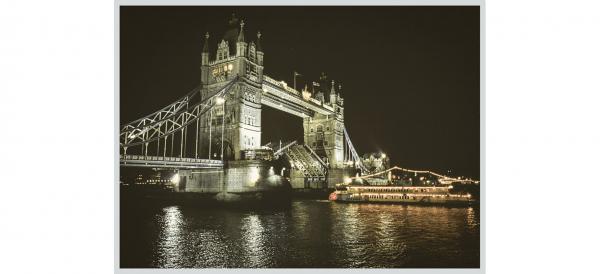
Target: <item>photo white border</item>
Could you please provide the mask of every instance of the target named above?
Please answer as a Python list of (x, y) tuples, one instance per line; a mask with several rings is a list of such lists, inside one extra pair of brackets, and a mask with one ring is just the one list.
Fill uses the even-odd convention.
[[(265, 272), (278, 273), (282, 271), (294, 273), (344, 273), (348, 272), (363, 273), (390, 273), (394, 272), (427, 274), (452, 273), (485, 273), (486, 213), (485, 133), (485, 0), (423, 0), (369, 1), (367, 5), (362, 1), (351, 0), (343, 1), (338, 0), (320, 1), (311, 0), (301, 1), (235, 1), (225, 0), (219, 1), (218, 5), (214, 5), (214, 1), (192, 0), (116, 0), (114, 7), (114, 54), (115, 58), (114, 67), (115, 74), (114, 89), (115, 114), (114, 127), (114, 198), (115, 203), (114, 212), (114, 272), (119, 274), (134, 273), (196, 273), (200, 272), (239, 273), (252, 273)], [(130, 268), (120, 268), (120, 214), (119, 177), (120, 173), (119, 164), (119, 135), (120, 113), (120, 6), (127, 6), (337, 6), (343, 6), (476, 6), (480, 6), (480, 189), (481, 193), (480, 212), (480, 268), (388, 268), (301, 268), (275, 268), (241, 269), (228, 268), (220, 269), (209, 268), (187, 269), (168, 269), (150, 268), (146, 269)]]

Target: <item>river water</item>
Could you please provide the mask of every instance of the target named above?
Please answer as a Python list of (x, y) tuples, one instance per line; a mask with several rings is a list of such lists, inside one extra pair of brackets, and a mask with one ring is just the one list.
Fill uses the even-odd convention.
[(458, 208), (406, 205), (364, 204), (349, 204), (330, 202), (326, 200), (294, 200), (289, 207), (274, 209), (243, 209), (205, 208), (201, 206), (165, 205), (138, 206), (121, 209), (120, 262), (121, 268), (252, 268), (275, 267), (296, 268), (300, 267), (335, 268), (357, 267), (410, 268), (478, 268), (480, 255), (480, 215), (478, 207)]

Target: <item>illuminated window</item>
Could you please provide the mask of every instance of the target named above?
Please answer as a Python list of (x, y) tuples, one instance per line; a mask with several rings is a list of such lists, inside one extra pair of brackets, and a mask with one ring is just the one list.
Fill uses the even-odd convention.
[(229, 71), (232, 71), (233, 69), (233, 64), (229, 64), (228, 67)]

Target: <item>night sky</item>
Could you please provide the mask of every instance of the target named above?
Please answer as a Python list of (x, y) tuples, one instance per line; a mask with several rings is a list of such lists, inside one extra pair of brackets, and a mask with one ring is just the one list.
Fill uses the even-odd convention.
[[(232, 13), (245, 21), (245, 41), (255, 41), (258, 29), (262, 34), (262, 46), (265, 53), (265, 74), (293, 85), (293, 70), (304, 75), (298, 78), (298, 88), (317, 80), (322, 71), (342, 86), (341, 93), (345, 101), (345, 125), (356, 148), (360, 154), (383, 151), (391, 157), (392, 165), (416, 169), (427, 169), (442, 173), (452, 170), (452, 175), (479, 178), (480, 132), (480, 25), (479, 7), (464, 7), (121, 7), (120, 15), (120, 122), (125, 123), (148, 114), (184, 95), (200, 83), (201, 50), (204, 42), (204, 32), (210, 32), (211, 59), (214, 59), (217, 40), (222, 38)], [(262, 118), (263, 142), (282, 139), (303, 141), (302, 119), (263, 106)]]

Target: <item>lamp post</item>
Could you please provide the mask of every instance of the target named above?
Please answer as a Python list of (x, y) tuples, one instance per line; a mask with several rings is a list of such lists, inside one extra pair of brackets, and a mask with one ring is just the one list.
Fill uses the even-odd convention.
[(296, 77), (299, 76), (303, 76), (295, 71), (294, 72), (294, 90), (296, 90)]
[(209, 114), (209, 136), (208, 157), (209, 161), (211, 159), (212, 147), (212, 117), (213, 109), (211, 106)]
[(224, 131), (225, 113), (225, 99), (222, 97), (220, 97), (216, 99), (216, 103), (219, 105), (222, 105), (222, 126), (221, 147), (221, 159), (223, 162), (224, 138)]

